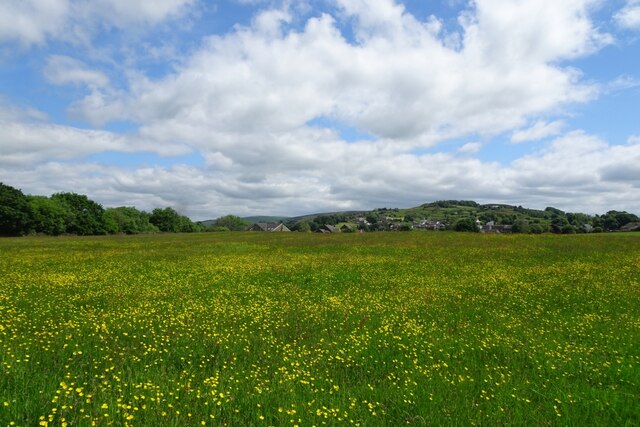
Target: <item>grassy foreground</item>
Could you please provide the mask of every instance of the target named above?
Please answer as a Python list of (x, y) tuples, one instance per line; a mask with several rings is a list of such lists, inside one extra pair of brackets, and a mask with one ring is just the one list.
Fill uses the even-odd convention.
[(80, 238), (0, 239), (0, 425), (260, 426), (502, 424), (555, 425), (640, 425), (640, 234), (553, 236), (498, 236), (437, 233), (383, 233), (340, 235), (214, 233), (194, 235), (163, 235)]

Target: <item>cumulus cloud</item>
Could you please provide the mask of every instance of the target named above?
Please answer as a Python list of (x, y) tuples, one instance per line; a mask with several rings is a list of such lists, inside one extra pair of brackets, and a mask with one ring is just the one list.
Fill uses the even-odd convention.
[(615, 14), (614, 18), (619, 26), (623, 28), (634, 30), (640, 30), (640, 0), (628, 0), (626, 6), (619, 11)]
[(582, 56), (613, 42), (613, 36), (598, 31), (589, 17), (590, 10), (598, 4), (599, 0), (570, 0), (559, 2), (555, 0), (521, 1), (506, 2), (499, 0), (475, 0), (475, 10), (465, 16), (462, 22), (466, 29), (465, 40), (466, 46), (474, 46), (474, 52), (481, 53), (486, 60), (507, 64), (519, 63), (526, 67), (530, 64), (545, 63)]
[[(128, 96), (102, 100), (107, 111), (110, 103), (129, 106), (121, 111), (123, 116), (133, 116), (151, 131), (190, 138), (194, 129), (201, 129), (209, 142), (211, 134), (233, 134), (285, 132), (294, 130), (319, 117), (330, 117), (383, 140), (418, 146), (431, 145), (435, 135), (450, 137), (474, 132), (496, 134), (520, 125), (527, 117), (571, 103), (589, 100), (597, 94), (597, 88), (582, 81), (575, 69), (558, 67), (557, 61), (586, 54), (603, 45), (610, 38), (593, 27), (587, 15), (589, 1), (551, 2), (540, 8), (536, 2), (518, 2), (508, 7), (510, 13), (522, 17), (526, 25), (513, 24), (506, 18), (504, 10), (488, 0), (479, 1), (463, 20), (464, 42), (461, 50), (449, 48), (439, 36), (432, 19), (421, 23), (400, 5), (390, 0), (370, 4), (359, 0), (342, 0), (337, 3), (345, 13), (355, 16), (354, 31), (361, 35), (356, 43), (348, 42), (332, 15), (324, 14), (310, 18), (302, 30), (285, 30), (282, 24), (290, 19), (290, 11), (283, 9), (267, 10), (256, 16), (251, 27), (242, 27), (224, 36), (213, 36), (172, 75), (154, 82), (140, 77), (131, 82), (133, 90)], [(102, 113), (93, 103), (88, 103), (87, 116)]]
[(467, 143), (462, 146), (457, 150), (459, 153), (468, 154), (473, 154), (479, 152), (482, 147), (482, 143), (474, 142), (470, 142), (472, 143)]
[(0, 4), (0, 42), (17, 42), (23, 46), (40, 45), (46, 42), (48, 38), (63, 38), (76, 37), (81, 34), (92, 33), (104, 25), (121, 28), (139, 25), (153, 25), (165, 20), (182, 16), (189, 8), (195, 4), (197, 0), (166, 0), (144, 1), (114, 0), (3, 0)]
[(520, 143), (540, 140), (552, 136), (560, 134), (565, 126), (565, 122), (561, 121), (546, 122), (544, 121), (538, 121), (530, 127), (513, 132), (511, 139), (511, 143)]
[(29, 46), (33, 44), (42, 44), (48, 36), (59, 36), (63, 30), (71, 8), (70, 0), (5, 0), (0, 3), (0, 42), (17, 42), (25, 46)]
[(165, 20), (178, 17), (187, 12), (188, 8), (195, 4), (197, 0), (165, 0), (143, 1), (117, 0), (94, 0), (90, 2), (75, 1), (74, 5), (76, 13), (85, 18), (99, 21), (115, 27), (125, 27), (133, 25), (145, 24), (149, 24), (153, 25)]
[(50, 55), (47, 61), (44, 71), (45, 78), (50, 82), (57, 85), (76, 84), (83, 84), (95, 87), (99, 87), (106, 86), (109, 81), (108, 77), (102, 72), (88, 68), (83, 62), (66, 56), (58, 55)]
[(77, 128), (49, 123), (45, 114), (35, 110), (23, 110), (0, 102), (0, 145), (1, 149), (0, 166), (6, 173), (22, 169), (31, 171), (31, 167), (43, 162), (62, 159), (69, 160), (107, 151), (121, 152), (126, 153), (141, 151), (151, 152), (166, 156), (185, 154), (191, 152), (190, 148), (181, 144), (155, 144), (152, 140), (104, 131)]
[[(147, 210), (162, 206), (171, 206), (196, 219), (207, 219), (229, 213), (244, 215), (255, 214), (299, 214), (331, 210), (369, 209), (384, 206), (411, 206), (438, 199), (474, 199), (485, 203), (500, 201), (539, 208), (551, 205), (567, 210), (601, 213), (612, 208), (639, 212), (640, 144), (612, 145), (582, 131), (570, 132), (555, 139), (539, 152), (525, 156), (508, 165), (479, 160), (462, 153), (435, 153), (416, 155), (397, 152), (374, 142), (346, 143), (321, 130), (303, 136), (305, 143), (297, 144), (292, 140), (266, 144), (254, 152), (228, 157), (220, 153), (211, 157), (205, 166), (183, 165), (124, 168), (94, 162), (70, 161), (63, 163), (50, 159), (66, 157), (69, 147), (55, 144), (75, 136), (55, 127), (47, 131), (57, 150), (27, 161), (33, 168), (0, 166), (0, 181), (11, 184), (15, 182), (27, 193), (46, 194), (68, 189), (89, 195), (107, 206), (129, 204)], [(80, 134), (73, 140), (92, 138), (94, 149), (114, 148), (132, 141), (114, 141), (107, 135)]]

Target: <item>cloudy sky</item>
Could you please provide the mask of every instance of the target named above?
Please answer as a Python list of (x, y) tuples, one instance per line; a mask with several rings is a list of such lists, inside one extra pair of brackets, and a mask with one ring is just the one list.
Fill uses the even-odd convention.
[(0, 5), (0, 181), (31, 194), (49, 195), (63, 190), (85, 194), (106, 206), (135, 206), (141, 209), (170, 206), (195, 219), (207, 219), (226, 214), (300, 214), (324, 211), (413, 206), (438, 199), (465, 199), (596, 213), (614, 209), (640, 213), (640, 0), (1, 0)]

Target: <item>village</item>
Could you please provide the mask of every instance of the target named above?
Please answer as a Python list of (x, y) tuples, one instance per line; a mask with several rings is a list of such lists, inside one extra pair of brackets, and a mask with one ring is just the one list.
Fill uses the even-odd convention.
[[(270, 232), (312, 231), (318, 233), (359, 233), (379, 231), (409, 231), (413, 230), (434, 231), (444, 231), (452, 228), (450, 224), (446, 221), (435, 220), (431, 219), (422, 219), (409, 222), (403, 217), (398, 217), (382, 216), (380, 219), (373, 223), (363, 216), (355, 218), (354, 222), (346, 222), (334, 224), (327, 223), (319, 225), (313, 229), (310, 225), (308, 230), (300, 230), (298, 222), (290, 228), (283, 222), (257, 222), (248, 227), (246, 231)], [(479, 220), (475, 220), (475, 225), (480, 233), (493, 234), (508, 234), (512, 233), (513, 225), (496, 224), (495, 221), (489, 221), (485, 223)]]

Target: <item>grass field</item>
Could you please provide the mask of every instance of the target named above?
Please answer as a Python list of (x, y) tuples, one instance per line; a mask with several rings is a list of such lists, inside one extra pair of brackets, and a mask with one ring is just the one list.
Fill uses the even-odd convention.
[(282, 426), (376, 425), (640, 425), (640, 234), (500, 236), (413, 232), (330, 235), (223, 233), (72, 238), (0, 239), (0, 425)]

